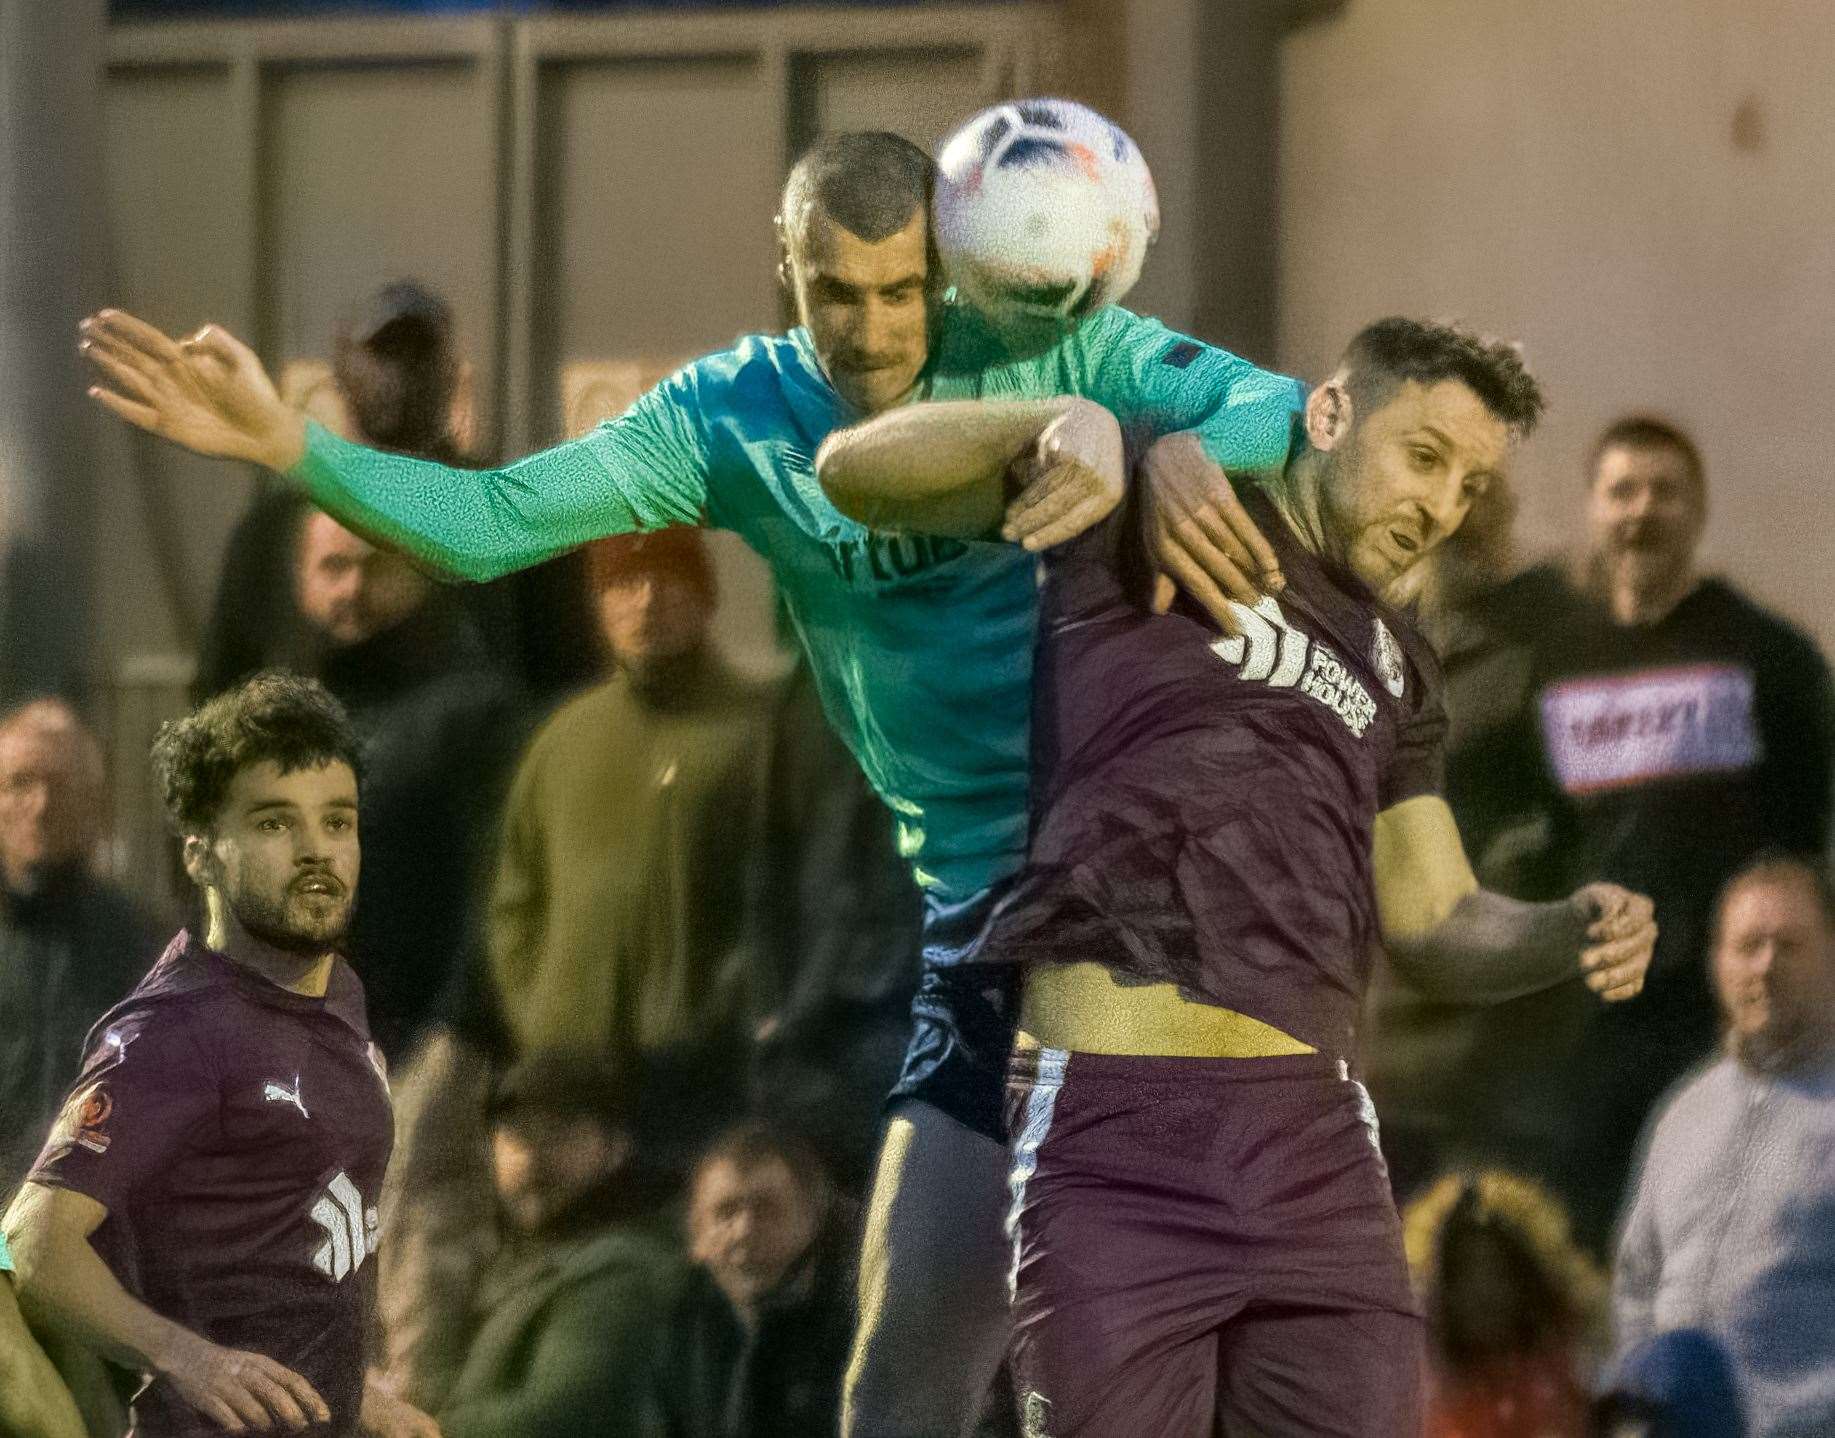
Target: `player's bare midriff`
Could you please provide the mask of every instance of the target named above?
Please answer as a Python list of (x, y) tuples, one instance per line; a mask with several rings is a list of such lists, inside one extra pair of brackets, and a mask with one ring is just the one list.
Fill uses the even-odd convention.
[(1120, 984), (1110, 968), (1097, 962), (1035, 965), (1026, 980), (1017, 1046), (1023, 1049), (1044, 1047), (1086, 1053), (1180, 1057), (1247, 1058), (1313, 1053), (1317, 1050), (1275, 1027), (1236, 1011), (1184, 998), (1173, 984)]

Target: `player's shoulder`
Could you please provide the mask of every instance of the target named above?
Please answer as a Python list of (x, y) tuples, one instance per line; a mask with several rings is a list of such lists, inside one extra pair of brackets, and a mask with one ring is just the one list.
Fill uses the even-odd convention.
[(814, 366), (813, 353), (805, 338), (795, 331), (781, 334), (752, 333), (741, 336), (731, 344), (690, 361), (660, 383), (658, 389), (691, 392), (703, 403), (715, 402), (737, 390), (762, 383), (777, 384), (787, 377), (804, 377)]
[(235, 1004), (233, 989), (208, 951), (187, 932), (182, 931), (169, 944), (156, 963), (125, 997), (106, 1011), (91, 1029), (86, 1046), (92, 1058), (105, 1057), (150, 1034), (179, 1048), (196, 1041), (193, 1037), (210, 1014)]

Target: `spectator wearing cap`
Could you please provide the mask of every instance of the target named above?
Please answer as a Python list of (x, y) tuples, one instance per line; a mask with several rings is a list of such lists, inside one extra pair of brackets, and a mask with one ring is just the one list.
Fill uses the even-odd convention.
[[(455, 426), (458, 396), (468, 368), (459, 357), (452, 311), (440, 297), (413, 281), (397, 280), (372, 291), (337, 325), (332, 345), (332, 388), (340, 411), (335, 427), (381, 448), (455, 464), (463, 457)], [(226, 545), (213, 607), (200, 647), (193, 697), (201, 701), (266, 668), (281, 667), (311, 673), (327, 639), (322, 615), (312, 616), (312, 601), (331, 602), (325, 595), (302, 591), (316, 580), (313, 568), (300, 562), (303, 523), (314, 510), (290, 488), (270, 486), (259, 491)], [(345, 572), (342, 560), (327, 559), (318, 583), (322, 590), (335, 572)], [(372, 548), (352, 539), (340, 547), (345, 557), (360, 558)], [(343, 588), (362, 575), (353, 567)]]
[(1411, 1270), (1426, 1315), (1429, 1337), (1427, 1438), (1582, 1438), (1587, 1428), (1587, 1371), (1597, 1362), (1603, 1330), (1605, 1279), (1571, 1239), (1566, 1214), (1540, 1186), (1498, 1170), (1444, 1176), (1407, 1207), (1403, 1233)]
[(665, 1384), (672, 1433), (701, 1438), (816, 1438), (838, 1432), (841, 1384), (853, 1321), (852, 1232), (835, 1200), (825, 1167), (801, 1140), (754, 1122), (725, 1132), (705, 1151), (691, 1179), (686, 1223), (689, 1253), (695, 1267), (669, 1327)]
[(1615, 1340), (1622, 1360), (1672, 1330), (1699, 1329), (1725, 1346), (1733, 1364), (1754, 1438), (1796, 1438), (1835, 1433), (1835, 1131), (1835, 886), (1823, 861), (1763, 855), (1729, 881), (1717, 910), (1712, 968), (1724, 1018), (1724, 1052), (1673, 1094), (1651, 1127), (1643, 1166), (1622, 1232), (1612, 1288)]
[(686, 1275), (682, 1260), (654, 1223), (644, 1219), (651, 1202), (632, 1128), (628, 1088), (615, 1071), (591, 1056), (546, 1049), (520, 1061), (496, 1084), (489, 1110), (492, 1178), (507, 1244), (481, 1286), (475, 1311), (478, 1321), (456, 1379), (437, 1417), (445, 1438), (660, 1438), (664, 1433), (660, 1375), (669, 1312)]
[(150, 918), (131, 897), (95, 873), (94, 861), (105, 814), (105, 775), (100, 745), (78, 715), (61, 700), (40, 698), (0, 715), (0, 1119), (0, 1201), (27, 1173), (81, 1065), (84, 1038), (91, 1024), (129, 991), (158, 956), (160, 946)]

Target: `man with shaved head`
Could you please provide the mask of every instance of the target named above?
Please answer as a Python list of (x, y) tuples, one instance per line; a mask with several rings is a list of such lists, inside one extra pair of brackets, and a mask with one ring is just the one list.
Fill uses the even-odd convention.
[(24, 1176), (79, 1065), (83, 1035), (98, 1016), (126, 993), (158, 954), (150, 920), (124, 892), (95, 873), (93, 861), (105, 813), (105, 777), (100, 744), (73, 709), (61, 700), (39, 698), (0, 716), (0, 1116), (0, 1196)]

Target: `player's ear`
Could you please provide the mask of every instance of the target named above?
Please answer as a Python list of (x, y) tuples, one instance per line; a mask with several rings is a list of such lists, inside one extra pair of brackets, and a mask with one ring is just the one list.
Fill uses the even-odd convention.
[(1305, 408), (1305, 423), (1308, 442), (1313, 449), (1322, 452), (1330, 452), (1342, 443), (1351, 430), (1354, 420), (1353, 402), (1341, 375), (1335, 377), (1315, 388), (1308, 396)]
[(215, 881), (216, 867), (208, 836), (203, 834), (186, 834), (182, 840), (181, 859), (187, 876), (201, 889), (211, 886)]
[(773, 219), (778, 254), (777, 273), (779, 282), (786, 296), (793, 302), (795, 298), (794, 283), (792, 272), (788, 228), (781, 210)]

